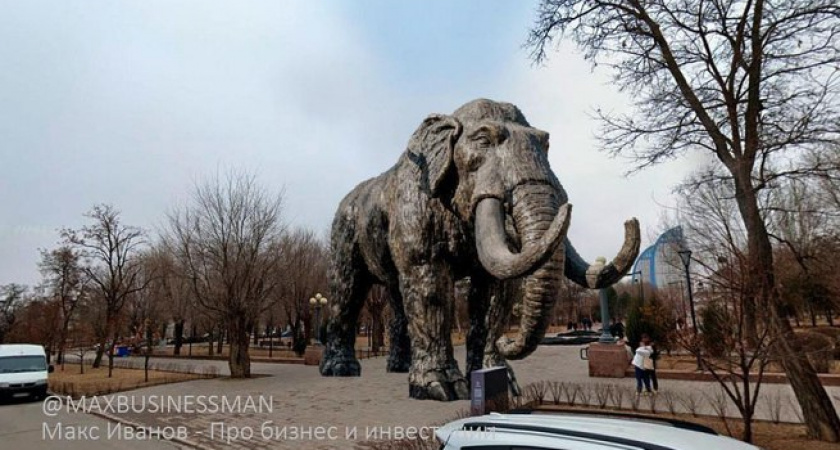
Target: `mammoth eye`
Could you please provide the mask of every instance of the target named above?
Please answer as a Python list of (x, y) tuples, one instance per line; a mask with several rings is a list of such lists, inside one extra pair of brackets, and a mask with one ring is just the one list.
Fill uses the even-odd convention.
[(471, 137), (471, 140), (477, 144), (482, 147), (488, 147), (492, 145), (496, 142), (496, 136), (494, 132), (490, 128), (483, 127), (475, 132)]
[(487, 133), (481, 133), (477, 135), (476, 135), (473, 140), (482, 146), (490, 146), (492, 143), (492, 137)]

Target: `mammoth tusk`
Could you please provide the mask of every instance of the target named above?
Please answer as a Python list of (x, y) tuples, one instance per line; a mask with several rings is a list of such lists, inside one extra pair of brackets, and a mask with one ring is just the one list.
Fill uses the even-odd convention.
[(500, 279), (506, 279), (519, 277), (532, 270), (554, 252), (565, 236), (570, 222), (571, 205), (567, 204), (562, 205), (548, 229), (538, 242), (523, 247), (520, 253), (514, 253), (509, 250), (506, 240), (502, 206), (500, 199), (488, 197), (481, 200), (476, 207), (475, 224), (476, 241), (478, 257), (483, 267), (493, 276)]
[(641, 240), (638, 219), (632, 218), (624, 223), (625, 233), (624, 242), (621, 249), (614, 259), (608, 264), (596, 264), (589, 267), (586, 272), (586, 281), (589, 288), (598, 289), (611, 285), (619, 280), (628, 273), (639, 253)]

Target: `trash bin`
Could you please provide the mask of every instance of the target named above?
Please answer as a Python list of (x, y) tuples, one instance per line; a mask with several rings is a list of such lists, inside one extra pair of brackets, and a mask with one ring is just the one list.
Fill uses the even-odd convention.
[(117, 349), (117, 355), (115, 356), (121, 357), (125, 357), (129, 356), (130, 352), (128, 347), (126, 346), (118, 346)]

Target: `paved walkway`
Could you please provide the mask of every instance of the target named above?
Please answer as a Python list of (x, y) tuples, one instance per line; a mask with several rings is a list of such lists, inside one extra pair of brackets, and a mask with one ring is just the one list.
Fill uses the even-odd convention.
[[(210, 448), (351, 448), (370, 431), (396, 432), (443, 423), (468, 410), (469, 401), (449, 402), (419, 401), (408, 398), (407, 374), (386, 374), (384, 357), (362, 361), (362, 376), (357, 378), (322, 378), (314, 366), (270, 364), (253, 364), (253, 373), (267, 376), (247, 380), (213, 379), (158, 386), (127, 392), (123, 396), (134, 396), (134, 406), (142, 399), (181, 399), (181, 413), (172, 404), (167, 413), (132, 411), (115, 414), (120, 418), (154, 427), (185, 426), (189, 433), (188, 440)], [(583, 387), (589, 394), (591, 403), (597, 403), (594, 385), (610, 384), (622, 387), (626, 406), (634, 383), (632, 379), (593, 379), (588, 377), (587, 363), (579, 359), (579, 347), (540, 347), (530, 358), (511, 363), (522, 386), (539, 381), (560, 381)], [(698, 400), (700, 412), (715, 414), (708, 398), (715, 398), (720, 389), (715, 383), (667, 380), (661, 380), (660, 390), (674, 392), (677, 396)], [(769, 417), (769, 405), (778, 400), (783, 420), (797, 421), (790, 386), (765, 384), (760, 392), (765, 404), (758, 407), (758, 417)], [(224, 395), (228, 404), (241, 403), (238, 412), (208, 413), (213, 407), (201, 408), (198, 397)], [(226, 374), (226, 364), (215, 361), (189, 361), (189, 364), (218, 365), (222, 374)], [(840, 409), (840, 387), (827, 388), (836, 405)], [(669, 409), (661, 393), (654, 406), (662, 412)], [(455, 355), (461, 363), (465, 360), (464, 347), (458, 347)], [(650, 410), (650, 400), (642, 398), (640, 408)], [(738, 415), (733, 405), (729, 404), (728, 415)], [(685, 407), (678, 403), (677, 409), (685, 412)], [(194, 402), (191, 409), (185, 406), (188, 401)], [(346, 438), (355, 428), (357, 435)], [(210, 397), (204, 397), (205, 403), (213, 402)], [(248, 400), (255, 402), (249, 407)]]

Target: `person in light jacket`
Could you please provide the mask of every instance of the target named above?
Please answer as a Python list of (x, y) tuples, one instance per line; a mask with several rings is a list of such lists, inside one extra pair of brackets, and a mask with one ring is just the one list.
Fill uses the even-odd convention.
[(654, 350), (650, 346), (650, 338), (646, 335), (642, 335), (641, 341), (635, 352), (632, 362), (634, 368), (637, 392), (637, 397), (643, 394), (642, 388), (644, 384), (644, 395), (649, 395), (651, 390), (649, 374), (646, 370), (646, 366), (652, 365), (652, 361), (651, 357)]

